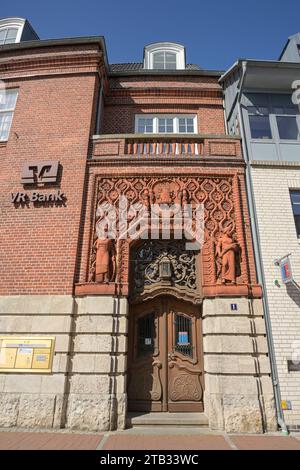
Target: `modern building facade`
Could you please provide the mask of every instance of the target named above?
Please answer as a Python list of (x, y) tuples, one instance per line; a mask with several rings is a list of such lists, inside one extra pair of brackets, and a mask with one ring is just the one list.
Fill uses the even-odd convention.
[[(300, 313), (299, 309), (300, 293), (298, 284), (300, 275), (298, 259), (299, 255), (299, 232), (300, 168), (299, 164), (300, 146), (300, 124), (298, 90), (300, 83), (300, 39), (298, 34), (289, 39), (278, 61), (264, 61), (240, 60), (228, 71), (224, 74), (221, 80), (225, 94), (225, 106), (229, 135), (242, 135), (244, 144), (243, 149), (246, 163), (247, 187), (259, 280), (264, 288), (265, 309), (269, 324), (269, 335), (275, 387), (279, 411), (289, 429), (300, 430)], [(287, 283), (283, 283), (281, 269), (292, 269), (292, 277)]]
[(214, 429), (235, 432), (262, 432), (278, 429), (262, 299), (262, 290), (257, 278), (246, 195), (245, 168), (239, 135), (228, 135), (225, 127), (221, 73), (186, 64), (185, 47), (172, 43), (157, 43), (145, 47), (143, 63), (109, 64), (103, 37), (30, 41), (2, 45), (0, 51), (0, 77), (5, 85), (2, 89), (0, 160), (1, 196), (1, 248), (0, 347), (0, 425), (95, 430), (124, 429), (130, 412), (196, 413), (201, 423)]

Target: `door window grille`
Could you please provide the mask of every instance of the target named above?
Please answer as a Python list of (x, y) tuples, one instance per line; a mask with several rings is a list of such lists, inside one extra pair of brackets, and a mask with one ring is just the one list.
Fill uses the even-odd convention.
[(192, 323), (191, 319), (183, 315), (177, 314), (175, 316), (175, 350), (188, 357), (193, 357), (192, 331)]

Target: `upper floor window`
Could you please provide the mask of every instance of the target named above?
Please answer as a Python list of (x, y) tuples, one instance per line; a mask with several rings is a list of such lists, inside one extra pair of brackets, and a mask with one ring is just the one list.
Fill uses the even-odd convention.
[(291, 190), (290, 193), (292, 205), (293, 212), (296, 229), (298, 239), (299, 237), (300, 239), (300, 191), (296, 190)]
[[(300, 116), (297, 106), (293, 105), (289, 95), (279, 95), (273, 98), (269, 96), (269, 103), (264, 96), (262, 99), (266, 103), (247, 107), (249, 118), (250, 133), (252, 139), (266, 139), (278, 141), (292, 140), (290, 141), (300, 140)], [(253, 99), (257, 101), (260, 99), (256, 95)], [(282, 101), (282, 105), (277, 105), (276, 100), (279, 102)], [(290, 104), (287, 102), (290, 100)]]
[(2, 28), (4, 29), (0, 29), (0, 45), (15, 43), (18, 33), (18, 28)]
[(176, 134), (187, 133), (197, 133), (197, 115), (148, 115), (142, 114), (144, 115), (136, 115), (135, 122), (135, 133), (152, 133), (156, 134), (163, 133), (172, 133)]
[(144, 68), (147, 69), (162, 70), (166, 70), (185, 69), (185, 51), (184, 46), (174, 43), (162, 42), (164, 43), (159, 43), (151, 44), (145, 47), (144, 52)]
[(137, 132), (140, 133), (153, 133), (153, 118), (139, 118), (137, 125)]
[(7, 90), (0, 90), (0, 141), (4, 141), (8, 140), (10, 130), (17, 97), (17, 90), (13, 89)]
[(268, 109), (264, 107), (248, 107), (249, 119), (251, 134), (252, 139), (272, 139), (272, 135), (271, 130)]

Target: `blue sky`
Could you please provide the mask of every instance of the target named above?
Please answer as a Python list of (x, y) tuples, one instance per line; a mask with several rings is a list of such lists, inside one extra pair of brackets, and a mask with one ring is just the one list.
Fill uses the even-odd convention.
[(41, 39), (82, 36), (101, 35), (105, 37), (110, 63), (142, 61), (143, 45), (159, 41), (174, 41), (186, 46), (187, 62), (200, 64), (203, 68), (221, 70), (228, 68), (237, 58), (277, 59), (285, 43), (288, 36), (300, 31), (300, 4), (299, 0), (186, 0), (50, 0), (14, 0), (10, 2), (2, 2), (0, 13), (1, 17), (17, 16), (28, 18)]

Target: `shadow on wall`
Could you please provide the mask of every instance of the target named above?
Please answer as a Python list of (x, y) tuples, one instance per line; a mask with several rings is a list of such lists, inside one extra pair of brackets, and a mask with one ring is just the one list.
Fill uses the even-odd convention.
[(289, 296), (295, 303), (300, 309), (300, 286), (294, 281), (286, 284), (286, 289)]

